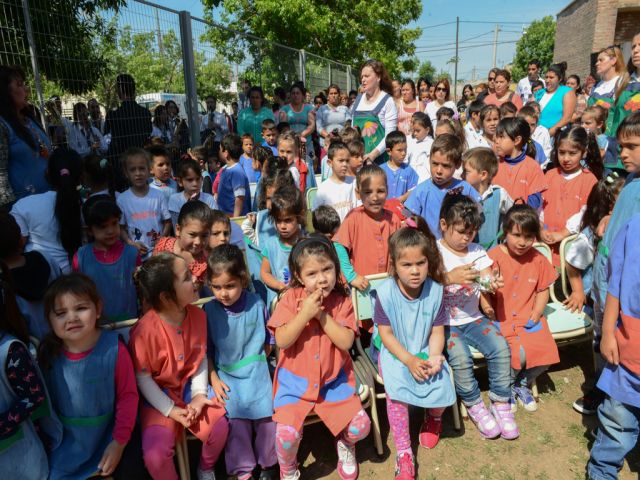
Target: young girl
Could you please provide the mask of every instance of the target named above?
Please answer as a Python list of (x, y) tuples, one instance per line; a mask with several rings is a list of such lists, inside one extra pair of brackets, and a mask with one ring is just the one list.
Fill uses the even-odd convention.
[[(444, 291), (445, 330), (448, 359), (453, 370), (457, 394), (468, 409), (469, 415), (483, 437), (488, 438), (502, 437), (511, 441), (520, 435), (509, 403), (511, 396), (511, 379), (509, 347), (494, 324), (495, 315), (486, 294), (503, 284), (498, 272), (492, 272), (492, 261), (480, 244), (472, 243), (483, 220), (479, 207), (468, 197), (458, 194), (445, 196), (440, 212), (440, 228), (443, 236), (438, 242), (438, 247), (443, 259), (448, 278)], [(490, 410), (485, 407), (474, 372), (474, 363), (469, 346), (481, 352), (488, 362)], [(477, 276), (474, 282), (469, 284), (456, 278), (454, 270), (470, 265)]]
[(122, 213), (113, 199), (107, 195), (98, 195), (89, 198), (82, 208), (83, 217), (92, 242), (80, 248), (73, 258), (73, 271), (85, 274), (95, 282), (104, 304), (101, 320), (105, 322), (116, 322), (137, 317), (138, 308), (133, 276), (134, 271), (141, 263), (141, 258), (136, 248), (121, 241), (120, 236), (120, 221)]
[(217, 205), (213, 196), (201, 191), (202, 181), (202, 172), (196, 161), (189, 159), (181, 162), (177, 172), (178, 182), (183, 191), (172, 195), (169, 200), (168, 206), (175, 232), (179, 214), (183, 205), (190, 200), (198, 200), (202, 202), (212, 209), (217, 209)]
[(551, 160), (552, 169), (545, 174), (546, 183), (548, 187), (543, 194), (543, 211), (542, 215), (543, 223), (542, 240), (551, 247), (553, 255), (553, 263), (555, 267), (560, 267), (559, 245), (562, 240), (572, 233), (567, 227), (568, 220), (574, 215), (582, 211), (586, 204), (589, 195), (593, 187), (602, 176), (603, 168), (599, 150), (594, 135), (589, 133), (581, 126), (575, 126), (569, 129), (560, 130), (556, 135)]
[(521, 200), (536, 209), (540, 209), (542, 205), (542, 194), (548, 187), (547, 182), (539, 165), (534, 159), (536, 152), (531, 139), (530, 127), (524, 119), (516, 117), (501, 120), (496, 129), (495, 146), (494, 150), (499, 158), (498, 172), (492, 182), (504, 188), (514, 201)]
[(250, 280), (242, 251), (234, 245), (221, 245), (212, 250), (208, 258), (208, 283), (215, 297), (214, 301), (207, 303), (204, 308), (207, 317), (208, 331), (208, 356), (210, 364), (210, 380), (217, 399), (225, 405), (229, 419), (229, 433), (225, 456), (227, 474), (241, 480), (250, 480), (254, 469), (258, 463), (262, 470), (261, 479), (274, 478), (273, 471), (276, 466), (275, 440), (276, 424), (270, 419), (273, 413), (272, 386), (266, 356), (270, 351), (270, 340), (266, 333), (267, 309), (258, 295), (247, 290)]
[(48, 478), (49, 470), (46, 451), (57, 447), (61, 441), (62, 427), (56, 418), (51, 415), (49, 398), (41, 372), (28, 350), (29, 336), (26, 322), (19, 311), (14, 292), (9, 280), (9, 268), (0, 264), (0, 360), (0, 422), (2, 429), (0, 436), (0, 470), (6, 478), (19, 478), (27, 480), (38, 480)]
[(189, 429), (203, 444), (198, 470), (198, 479), (215, 480), (214, 466), (225, 444), (228, 432), (228, 424), (224, 416), (224, 409), (217, 403), (208, 398), (206, 346), (207, 338), (205, 312), (191, 304), (196, 298), (192, 275), (185, 260), (174, 253), (163, 253), (149, 259), (138, 272), (137, 280), (142, 295), (151, 308), (132, 329), (129, 344), (131, 350), (139, 388), (145, 400), (142, 405), (140, 416), (144, 459), (147, 468), (154, 479), (178, 479), (172, 459), (176, 440), (183, 428)]
[(485, 105), (480, 112), (480, 123), (482, 127), (482, 135), (478, 139), (478, 146), (483, 146), (491, 148), (494, 148), (494, 144), (497, 126), (500, 121), (500, 111), (498, 107), (494, 105)]
[(262, 247), (262, 254), (261, 279), (268, 288), (268, 305), (281, 292), (285, 289), (291, 279), (288, 259), (292, 249), (302, 234), (301, 226), (305, 223), (306, 209), (303, 197), (299, 189), (291, 186), (285, 186), (276, 191), (273, 195), (269, 212), (269, 217), (275, 225), (277, 236), (269, 237)]
[(340, 277), (339, 261), (330, 241), (322, 236), (312, 236), (297, 243), (290, 256), (291, 282), (267, 325), (281, 351), (274, 379), (274, 401), (276, 429), (276, 449), (282, 480), (297, 480), (300, 476), (296, 458), (302, 435), (303, 422), (309, 413), (316, 413), (337, 439), (338, 474), (341, 479), (357, 479), (358, 466), (355, 454), (355, 443), (368, 435), (371, 423), (357, 396), (352, 360), (349, 354), (357, 329), (352, 304)]
[(39, 358), (51, 398), (53, 409), (62, 421), (63, 427), (62, 444), (50, 454), (50, 479), (85, 478), (96, 475), (126, 478), (145, 476), (140, 461), (140, 445), (132, 438), (138, 407), (138, 393), (131, 358), (124, 343), (116, 332), (103, 330), (98, 326), (103, 304), (94, 282), (83, 274), (74, 273), (59, 278), (49, 288), (45, 296), (45, 314), (50, 324), (51, 332), (40, 345)]
[(306, 162), (299, 157), (300, 148), (299, 139), (295, 133), (287, 133), (279, 136), (278, 139), (278, 155), (285, 158), (289, 167), (288, 167), (294, 179), (296, 186), (303, 192), (305, 191), (307, 179), (309, 172)]
[(253, 138), (251, 134), (246, 133), (241, 137), (242, 143), (242, 147), (243, 153), (240, 157), (239, 162), (241, 165), (250, 182), (258, 181), (253, 177), (255, 177), (254, 168), (254, 142)]
[(112, 189), (113, 179), (112, 170), (108, 160), (100, 157), (94, 154), (91, 154), (83, 159), (83, 164), (82, 183), (85, 188), (86, 196), (89, 197), (96, 195), (101, 195), (105, 194), (112, 195), (113, 193)]
[(419, 444), (426, 448), (434, 448), (438, 442), (441, 431), (441, 417), (446, 407), (455, 403), (455, 395), (443, 353), (445, 345), (444, 322), (442, 307), (442, 298), (444, 275), (442, 261), (437, 249), (435, 240), (422, 217), (414, 216), (406, 220), (409, 226), (396, 231), (390, 239), (391, 272), (393, 276), (377, 287), (374, 311), (374, 319), (381, 341), (379, 364), (380, 372), (384, 379), (387, 402), (387, 413), (396, 449), (396, 479), (408, 480), (415, 478), (414, 463), (409, 432), (409, 404), (425, 408), (425, 419), (420, 431)]
[(489, 256), (495, 263), (505, 280), (504, 285), (494, 296), (495, 316), (500, 326), (500, 331), (507, 341), (511, 351), (511, 362), (513, 387), (512, 410), (517, 408), (516, 399), (528, 411), (537, 411), (537, 405), (530, 388), (535, 379), (551, 365), (559, 362), (558, 350), (543, 313), (549, 298), (549, 288), (555, 281), (557, 274), (550, 262), (532, 246), (540, 237), (540, 223), (538, 214), (533, 208), (527, 205), (518, 204), (513, 206), (506, 214), (504, 225), (505, 242), (489, 251)]
[(82, 236), (81, 219), (81, 201), (78, 189), (82, 173), (81, 157), (74, 151), (59, 147), (49, 158), (46, 174), (51, 190), (44, 193), (27, 196), (15, 203), (11, 212), (19, 225), (22, 237), (28, 237), (25, 251), (37, 250), (49, 255), (57, 262), (63, 273), (71, 272), (70, 259), (81, 245)]

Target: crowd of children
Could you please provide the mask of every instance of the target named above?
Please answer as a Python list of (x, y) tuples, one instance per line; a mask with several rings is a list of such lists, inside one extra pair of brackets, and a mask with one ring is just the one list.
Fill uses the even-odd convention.
[[(600, 106), (586, 109), (580, 123), (558, 131), (552, 139), (539, 122), (535, 102), (519, 109), (470, 102), (464, 128), (451, 108), (442, 107), (433, 118), (418, 110), (406, 120), (408, 133), (388, 132), (383, 163), (364, 162), (364, 143), (356, 127), (324, 137), (321, 182), (308, 206), (309, 186), (315, 182), (297, 134), (279, 130), (272, 120), (262, 122), (262, 145), (256, 146), (251, 135), (226, 134), (220, 141), (218, 164), (211, 165), (206, 148), (193, 148), (176, 166), (162, 145), (128, 149), (120, 160), (130, 187), (122, 193), (112, 193), (110, 165), (92, 154), (83, 159), (75, 151), (59, 148), (48, 159), (47, 178), (51, 191), (19, 199), (8, 213), (0, 213), (1, 306), (0, 314), (0, 470), (24, 479), (72, 479), (96, 475), (131, 478), (177, 479), (173, 454), (186, 429), (202, 442), (197, 479), (215, 479), (214, 468), (223, 452), (227, 474), (238, 479), (300, 478), (297, 456), (306, 416), (316, 414), (336, 439), (337, 473), (344, 480), (359, 477), (354, 445), (369, 434), (370, 420), (359, 400), (351, 348), (357, 336), (371, 337), (373, 359), (384, 382), (387, 414), (395, 450), (396, 480), (416, 478), (409, 426), (408, 405), (426, 408), (418, 444), (435, 449), (440, 437), (443, 410), (460, 398), (482, 438), (514, 440), (521, 434), (514, 412), (538, 410), (531, 386), (560, 357), (544, 313), (560, 267), (559, 245), (567, 236), (578, 235), (566, 255), (571, 293), (564, 306), (593, 316), (600, 362), (600, 426), (588, 467), (591, 478), (611, 478), (637, 439), (640, 367), (636, 291), (639, 274), (635, 236), (639, 231), (640, 113), (627, 116), (618, 129), (619, 156), (627, 177), (603, 159), (608, 151)], [(357, 323), (349, 290), (372, 293), (373, 318)], [(489, 382), (488, 405), (482, 398), (474, 368), (474, 350), (486, 358)], [(370, 292), (368, 275), (387, 273), (389, 277)], [(537, 241), (549, 246), (552, 262), (534, 247)], [(28, 352), (28, 342), (39, 343), (37, 361)], [(583, 413), (596, 412), (584, 399), (577, 404)], [(139, 317), (133, 326), (121, 322)]]

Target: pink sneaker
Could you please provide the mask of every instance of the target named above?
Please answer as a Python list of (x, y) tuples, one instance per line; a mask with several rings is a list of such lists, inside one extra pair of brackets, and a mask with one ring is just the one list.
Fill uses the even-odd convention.
[(488, 411), (483, 401), (482, 401), (477, 404), (467, 408), (469, 415), (471, 419), (478, 429), (480, 434), (485, 438), (491, 439), (496, 438), (501, 435), (501, 429), (496, 420), (489, 410)]
[(355, 446), (350, 446), (339, 438), (336, 443), (338, 458), (337, 470), (339, 477), (343, 480), (354, 480), (358, 478), (359, 471), (355, 453)]
[(415, 480), (415, 476), (414, 463), (413, 456), (409, 453), (404, 453), (397, 457), (396, 460), (395, 480)]
[(503, 439), (512, 440), (519, 437), (519, 430), (517, 426), (509, 403), (492, 403), (490, 409), (490, 410), (499, 426), (501, 431), (501, 436)]
[(427, 413), (425, 421), (422, 426), (419, 436), (419, 442), (422, 447), (428, 449), (433, 449), (438, 444), (441, 431), (442, 431), (442, 423), (441, 418), (436, 419)]

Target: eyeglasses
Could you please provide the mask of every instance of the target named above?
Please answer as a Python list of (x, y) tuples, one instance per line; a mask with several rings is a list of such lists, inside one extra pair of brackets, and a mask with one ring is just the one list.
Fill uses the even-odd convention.
[(488, 77), (488, 81), (495, 81), (496, 77)]
[(442, 87), (438, 87), (437, 89), (436, 87), (436, 91), (446, 92), (447, 90), (447, 89)]

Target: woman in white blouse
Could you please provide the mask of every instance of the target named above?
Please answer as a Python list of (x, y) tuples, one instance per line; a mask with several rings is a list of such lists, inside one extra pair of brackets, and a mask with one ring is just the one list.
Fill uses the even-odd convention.
[(433, 101), (428, 104), (425, 111), (429, 117), (433, 126), (437, 125), (437, 111), (442, 107), (447, 107), (453, 110), (456, 115), (458, 111), (456, 105), (450, 98), (450, 84), (447, 78), (443, 78), (438, 81), (435, 88), (435, 97)]
[(108, 147), (101, 132), (91, 124), (88, 108), (84, 103), (80, 102), (74, 105), (73, 110), (73, 118), (74, 120), (72, 128), (70, 128), (68, 141), (69, 147), (74, 150), (83, 157), (85, 157), (92, 153), (96, 153), (100, 155), (105, 154)]

